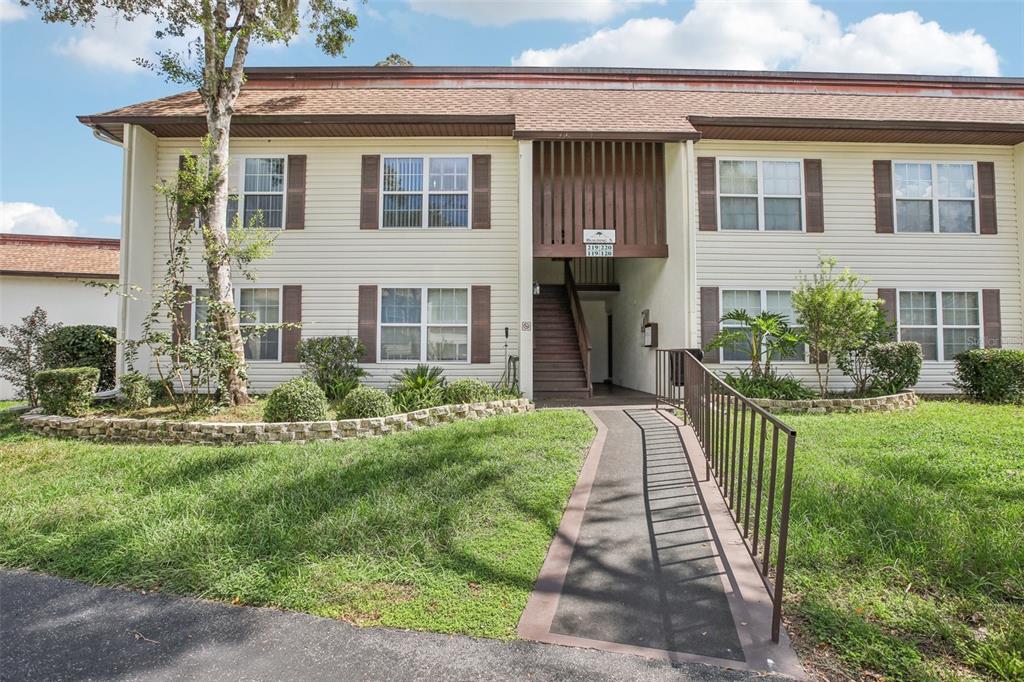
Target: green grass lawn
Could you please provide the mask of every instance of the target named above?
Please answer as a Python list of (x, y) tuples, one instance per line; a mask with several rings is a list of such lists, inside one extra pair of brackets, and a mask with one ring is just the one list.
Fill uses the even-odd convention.
[(505, 638), (512, 637), (594, 432), (588, 417), (578, 411), (549, 411), (456, 424), (383, 438), (335, 443), (222, 448), (109, 445), (39, 438), (19, 432), (7, 418), (0, 440), (0, 567), (24, 567), (96, 583), (144, 588), (254, 605), (271, 605), (354, 622)]
[(801, 651), (819, 671), (841, 680), (844, 671), (856, 679), (873, 671), (893, 680), (934, 679), (1024, 679), (1024, 408), (927, 401), (906, 413), (783, 417), (798, 430), (797, 467), (794, 480), (786, 611)]
[(0, 400), (0, 410), (5, 410), (8, 408), (18, 406), (23, 404), (23, 401), (17, 400)]

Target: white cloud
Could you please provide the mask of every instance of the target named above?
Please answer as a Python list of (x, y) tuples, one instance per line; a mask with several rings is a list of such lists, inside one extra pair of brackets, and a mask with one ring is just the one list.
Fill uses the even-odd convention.
[(603, 29), (578, 42), (549, 49), (525, 50), (512, 63), (527, 66), (561, 66), (566, 65), (773, 70), (781, 69), (952, 74), (957, 75), (998, 75), (999, 67), (997, 53), (984, 37), (970, 30), (954, 34), (912, 12), (873, 15), (844, 29), (835, 14), (807, 0), (770, 3), (742, 0), (727, 3), (701, 0), (679, 21), (663, 18), (633, 19), (614, 29)]
[(104, 224), (117, 226), (121, 225), (121, 214), (108, 214), (100, 217), (100, 222)]
[(47, 235), (74, 235), (78, 229), (78, 222), (63, 217), (52, 207), (42, 206), (28, 202), (0, 202), (0, 233), (13, 233)]
[(0, 23), (11, 21), (15, 21), (23, 19), (28, 16), (28, 8), (21, 5), (15, 0), (0, 0)]
[(417, 12), (437, 15), (445, 18), (463, 20), (478, 26), (502, 26), (525, 21), (548, 20), (576, 21), (592, 23), (601, 23), (621, 14), (634, 10), (638, 6), (651, 3), (664, 4), (664, 0), (518, 0), (511, 2), (507, 0), (409, 0), (410, 7)]
[(159, 27), (153, 17), (141, 16), (130, 22), (107, 13), (98, 15), (93, 28), (82, 28), (77, 35), (57, 44), (54, 48), (59, 54), (70, 57), (78, 62), (94, 68), (124, 73), (131, 73), (143, 71), (134, 61), (138, 57), (151, 58), (157, 46), (154, 34)]

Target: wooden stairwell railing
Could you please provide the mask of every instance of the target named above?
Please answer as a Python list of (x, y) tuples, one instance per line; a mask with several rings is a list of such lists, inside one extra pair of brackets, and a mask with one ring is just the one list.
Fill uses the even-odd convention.
[(587, 393), (588, 397), (592, 397), (593, 389), (591, 375), (591, 355), (592, 347), (577, 289), (570, 262), (566, 259), (564, 267), (565, 284), (571, 310), (582, 363), (584, 370)]

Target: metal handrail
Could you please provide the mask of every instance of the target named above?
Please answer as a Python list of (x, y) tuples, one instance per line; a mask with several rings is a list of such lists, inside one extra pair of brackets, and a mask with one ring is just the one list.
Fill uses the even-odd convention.
[(585, 378), (588, 397), (592, 395), (591, 366), (591, 355), (592, 347), (577, 289), (570, 264), (567, 259), (564, 264), (564, 278), (578, 342), (581, 358), (584, 368)]
[[(693, 353), (685, 349), (658, 349), (656, 360), (656, 400), (658, 405), (667, 404), (682, 410), (705, 454), (705, 480), (714, 480), (773, 600), (772, 641), (779, 642), (796, 439), (796, 430), (735, 390), (699, 361)], [(785, 451), (780, 465), (780, 443), (783, 439)], [(776, 537), (776, 549), (772, 552), (773, 532)]]

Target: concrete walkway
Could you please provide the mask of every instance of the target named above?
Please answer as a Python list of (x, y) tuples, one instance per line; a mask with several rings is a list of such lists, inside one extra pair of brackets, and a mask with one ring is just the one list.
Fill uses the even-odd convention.
[(804, 672), (784, 635), (780, 645), (770, 642), (771, 601), (714, 484), (695, 479), (694, 471), (704, 472), (703, 457), (690, 430), (669, 414), (642, 406), (591, 408), (587, 410), (599, 430), (518, 630), (526, 639), (642, 655), (673, 662), (701, 662), (739, 670), (775, 672), (801, 678)]
[(219, 603), (90, 586), (35, 573), (0, 571), (0, 680), (301, 680), (389, 681), (396, 680), (560, 680), (640, 680), (657, 682), (737, 680), (750, 678), (750, 673), (736, 673), (697, 664), (672, 665), (646, 658), (521, 641), (508, 642), (377, 628), (359, 628), (342, 622), (270, 609), (234, 607)]

